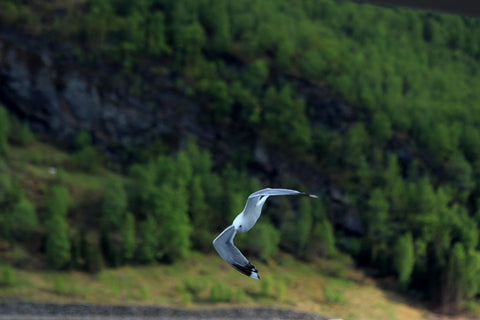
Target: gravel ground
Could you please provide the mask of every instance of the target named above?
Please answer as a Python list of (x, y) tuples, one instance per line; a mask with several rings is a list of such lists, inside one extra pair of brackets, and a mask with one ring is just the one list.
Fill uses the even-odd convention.
[(95, 320), (132, 319), (137, 319), (188, 320), (198, 319), (221, 320), (233, 319), (237, 320), (252, 319), (264, 320), (268, 319), (283, 320), (295, 320), (299, 319), (314, 320), (326, 320), (326, 318), (316, 315), (296, 312), (287, 310), (272, 308), (228, 308), (206, 309), (180, 309), (167, 307), (147, 306), (119, 305), (68, 304), (53, 304), (18, 302), (0, 302), (0, 320), (82, 320), (91, 319)]

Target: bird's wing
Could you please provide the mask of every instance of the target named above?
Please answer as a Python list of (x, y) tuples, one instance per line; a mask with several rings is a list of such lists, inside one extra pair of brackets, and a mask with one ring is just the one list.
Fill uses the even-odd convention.
[(243, 211), (246, 217), (255, 221), (258, 219), (261, 213), (261, 209), (269, 196), (292, 195), (302, 195), (314, 198), (318, 198), (318, 196), (295, 190), (290, 189), (274, 188), (266, 188), (255, 192), (249, 195), (245, 207)]
[(236, 232), (233, 224), (224, 230), (213, 242), (214, 247), (222, 259), (231, 265), (240, 272), (246, 275), (255, 279), (259, 279), (258, 271), (247, 259), (239, 250), (233, 243)]
[(268, 196), (287, 195), (303, 195), (314, 198), (318, 198), (318, 196), (295, 190), (290, 189), (274, 188), (267, 188), (260, 190), (253, 193), (247, 198), (252, 198), (260, 196)]

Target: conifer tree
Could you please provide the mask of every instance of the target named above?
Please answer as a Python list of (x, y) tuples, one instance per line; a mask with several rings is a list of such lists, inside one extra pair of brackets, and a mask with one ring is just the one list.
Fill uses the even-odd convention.
[(145, 264), (149, 264), (155, 262), (159, 256), (158, 247), (158, 237), (157, 224), (154, 219), (150, 214), (146, 220), (141, 223), (139, 229), (143, 231), (139, 235), (139, 243), (137, 249), (137, 257), (138, 261)]
[(316, 224), (312, 232), (311, 240), (308, 245), (308, 258), (312, 259), (316, 256), (326, 257), (330, 257), (335, 254), (336, 251), (334, 234), (332, 226), (328, 219), (324, 218)]
[(38, 219), (36, 211), (34, 204), (24, 197), (22, 197), (10, 213), (7, 213), (7, 222), (8, 226), (12, 233), (13, 237), (20, 240), (24, 240), (28, 238), (34, 231), (35, 233), (38, 223)]
[(66, 266), (70, 260), (70, 244), (67, 220), (66, 220), (69, 202), (69, 194), (67, 189), (62, 186), (56, 185), (50, 190), (50, 194), (47, 200), (47, 217), (45, 223), (46, 242), (45, 247), (47, 260), (50, 266), (56, 269), (60, 269)]
[(393, 255), (393, 265), (394, 269), (397, 274), (399, 283), (404, 289), (408, 286), (415, 262), (413, 240), (410, 232), (400, 237), (397, 241), (394, 248)]

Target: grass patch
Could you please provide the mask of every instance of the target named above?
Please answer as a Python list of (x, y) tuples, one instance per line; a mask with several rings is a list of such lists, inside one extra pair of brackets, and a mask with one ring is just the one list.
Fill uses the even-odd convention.
[(219, 282), (217, 282), (211, 287), (210, 294), (210, 301), (213, 302), (228, 302), (233, 301), (234, 296), (234, 292), (233, 288), (229, 286)]
[(325, 302), (331, 304), (329, 303), (337, 304), (342, 303), (346, 300), (343, 294), (340, 290), (328, 285), (329, 286), (325, 286), (323, 290), (323, 294)]
[[(106, 269), (95, 275), (78, 272), (35, 272), (12, 268), (16, 280), (12, 286), (0, 286), (0, 297), (18, 296), (27, 301), (54, 302), (60, 303), (75, 302), (123, 304), (135, 303), (177, 306), (202, 307), (215, 305), (260, 306), (272, 306), (317, 313), (325, 317), (351, 319), (402, 319), (417, 320), (424, 319), (425, 310), (409, 307), (410, 301), (399, 302), (401, 298), (393, 293), (386, 294), (375, 286), (373, 281), (356, 282), (349, 274), (345, 280), (318, 272), (319, 266), (299, 262), (295, 263), (293, 258), (283, 254), (279, 259), (282, 265), (256, 263), (262, 277), (260, 281), (251, 280), (232, 269), (215, 255), (194, 255), (184, 261), (170, 265), (123, 267), (115, 269)], [(476, 310), (473, 302), (469, 309)]]

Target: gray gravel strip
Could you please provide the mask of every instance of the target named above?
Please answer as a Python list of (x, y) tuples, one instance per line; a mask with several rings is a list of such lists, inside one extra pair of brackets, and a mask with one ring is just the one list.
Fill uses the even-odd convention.
[(201, 319), (222, 320), (231, 319), (240, 320), (253, 319), (264, 320), (268, 319), (283, 320), (297, 320), (301, 319), (312, 320), (326, 320), (326, 318), (313, 314), (302, 313), (288, 310), (273, 308), (227, 308), (205, 309), (181, 309), (168, 307), (148, 306), (122, 305), (66, 304), (60, 304), (17, 302), (0, 302), (0, 320), (87, 320), (111, 320), (115, 319), (128, 320), (126, 319), (139, 320), (159, 319), (166, 320), (186, 320)]

